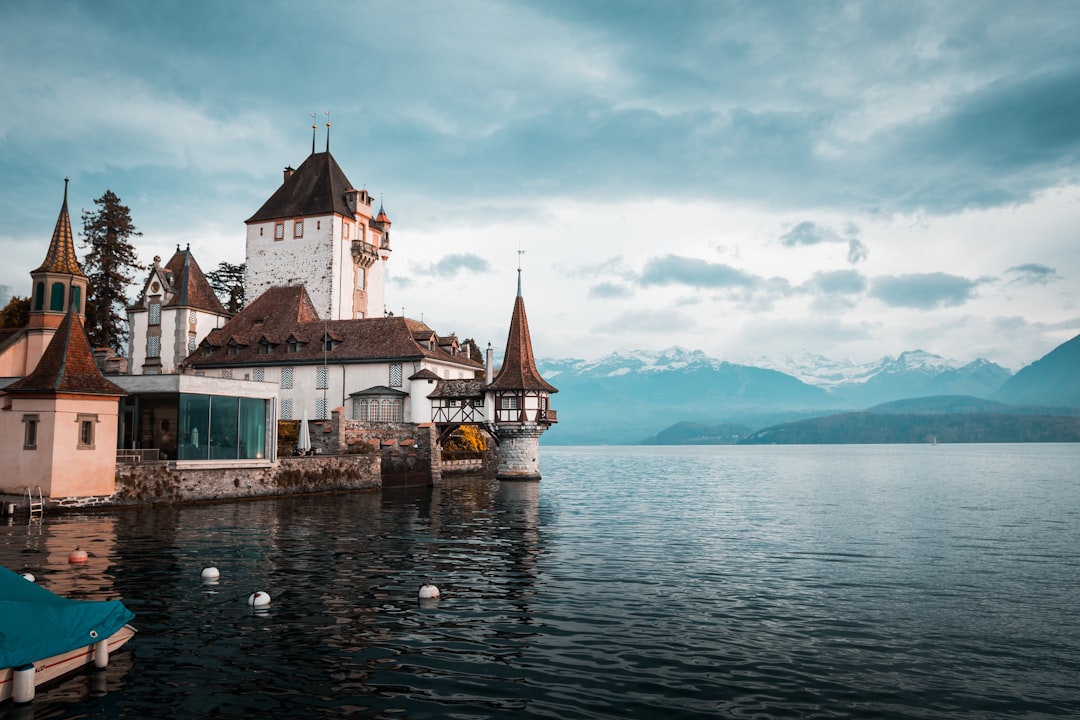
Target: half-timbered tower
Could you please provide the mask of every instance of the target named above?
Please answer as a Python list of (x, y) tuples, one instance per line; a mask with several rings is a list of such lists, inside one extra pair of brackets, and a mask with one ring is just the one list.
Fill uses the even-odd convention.
[(499, 441), (499, 457), (497, 477), (502, 480), (540, 480), (539, 437), (557, 419), (556, 414), (549, 406), (549, 396), (558, 390), (542, 379), (536, 367), (521, 288), (520, 268), (517, 292), (503, 362), (498, 374), (485, 390), (493, 404), (489, 428)]
[(254, 298), (274, 286), (304, 285), (321, 319), (333, 320), (377, 318), (384, 316), (385, 261), (390, 257), (390, 219), (382, 208), (373, 214), (373, 199), (366, 189), (355, 189), (328, 150), (312, 154), (296, 169), (286, 166), (282, 184), (247, 222), (245, 288), (248, 298)]

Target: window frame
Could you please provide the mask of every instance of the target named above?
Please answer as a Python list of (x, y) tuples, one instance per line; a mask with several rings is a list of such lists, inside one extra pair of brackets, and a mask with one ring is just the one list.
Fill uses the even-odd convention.
[(38, 430), (40, 422), (40, 416), (37, 414), (24, 414), (22, 420), (24, 424), (24, 439), (23, 450), (37, 450)]
[(77, 449), (84, 450), (91, 450), (95, 449), (96, 432), (96, 425), (99, 421), (97, 414), (90, 414), (78, 413), (76, 419), (78, 424)]

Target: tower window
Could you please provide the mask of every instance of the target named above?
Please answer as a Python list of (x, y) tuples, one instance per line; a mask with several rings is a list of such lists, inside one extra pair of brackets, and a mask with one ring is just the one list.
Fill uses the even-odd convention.
[(283, 240), (284, 236), (284, 223), (275, 223), (274, 238), (276, 240)]
[(301, 219), (294, 222), (294, 238), (303, 238), (304, 223)]
[(65, 289), (63, 283), (59, 282), (52, 283), (50, 294), (50, 311), (64, 312), (64, 303)]
[(37, 434), (39, 419), (38, 414), (29, 414), (23, 416), (24, 428), (24, 449), (33, 450), (37, 448)]
[(152, 302), (149, 307), (149, 325), (160, 325), (161, 319), (161, 304), (158, 302)]
[(76, 417), (79, 425), (78, 449), (93, 449), (95, 437), (95, 426), (98, 420), (97, 415), (80, 414)]
[(34, 305), (34, 310), (39, 311), (44, 309), (45, 291), (45, 282), (37, 282), (36, 287)]
[(358, 267), (356, 274), (356, 290), (366, 290), (366, 269), (362, 267)]
[(159, 357), (160, 351), (160, 336), (147, 336), (147, 357), (151, 358), (155, 358)]
[(72, 286), (72, 305), (77, 313), (83, 313), (81, 298), (81, 288), (78, 286)]

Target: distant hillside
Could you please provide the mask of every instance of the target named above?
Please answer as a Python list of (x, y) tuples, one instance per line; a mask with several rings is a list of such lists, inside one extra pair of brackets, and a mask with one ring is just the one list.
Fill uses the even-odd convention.
[(985, 413), (1017, 415), (1069, 416), (1080, 415), (1080, 408), (1038, 406), (1034, 405), (1012, 405), (970, 396), (942, 396), (923, 397), (900, 400), (882, 404), (866, 409), (867, 414), (934, 414), (943, 413), (958, 414)]
[(826, 444), (919, 443), (933, 441), (943, 443), (1073, 442), (1080, 442), (1080, 415), (1064, 416), (983, 413), (928, 413), (922, 414), (857, 412), (839, 414), (775, 426), (757, 431), (739, 444)]
[(1021, 370), (992, 395), (993, 399), (1004, 403), (1080, 407), (1080, 334), (1056, 348), (1041, 359)]
[(705, 445), (734, 444), (740, 439), (749, 436), (753, 431), (745, 425), (731, 424), (710, 425), (690, 422), (680, 422), (641, 442), (644, 445)]

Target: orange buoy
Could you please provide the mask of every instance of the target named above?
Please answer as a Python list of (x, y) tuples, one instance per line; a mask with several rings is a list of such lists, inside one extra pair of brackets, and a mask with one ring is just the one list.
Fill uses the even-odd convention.
[(88, 562), (88, 555), (86, 551), (82, 550), (77, 546), (69, 555), (68, 560), (70, 564), (84, 564)]

